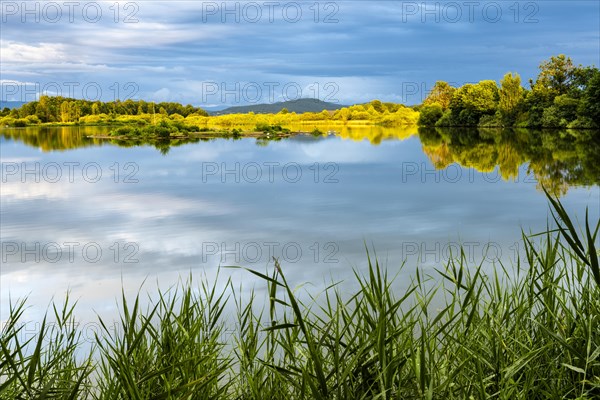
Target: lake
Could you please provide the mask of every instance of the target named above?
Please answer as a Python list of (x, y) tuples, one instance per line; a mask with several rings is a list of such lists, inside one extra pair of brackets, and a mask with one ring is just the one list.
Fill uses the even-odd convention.
[[(541, 183), (560, 196), (566, 208), (581, 221), (588, 206), (592, 222), (599, 216), (598, 134), (573, 138), (564, 132), (445, 130), (418, 132), (418, 128), (344, 127), (319, 128), (328, 134), (318, 137), (303, 135), (280, 141), (215, 139), (148, 144), (91, 139), (86, 136), (107, 133), (106, 127), (39, 127), (1, 130), (2, 189), (1, 194), (1, 320), (6, 317), (10, 300), (29, 295), (30, 305), (25, 319), (38, 321), (53, 297), (60, 301), (70, 289), (72, 298), (78, 299), (78, 314), (85, 322), (114, 312), (122, 287), (134, 293), (145, 280), (144, 290), (170, 287), (191, 273), (214, 279), (219, 265), (240, 265), (262, 271), (272, 266), (271, 257), (277, 257), (292, 284), (308, 283), (318, 290), (331, 280), (354, 282), (352, 269), (363, 270), (367, 264), (366, 247), (391, 271), (398, 271), (404, 259), (407, 263), (398, 278), (400, 288), (418, 266), (430, 271), (443, 265), (463, 245), (470, 263), (513, 263), (524, 251), (519, 242), (522, 229), (528, 232), (542, 232), (551, 219)], [(221, 280), (231, 277), (234, 287), (265, 289), (248, 273), (222, 268)]]

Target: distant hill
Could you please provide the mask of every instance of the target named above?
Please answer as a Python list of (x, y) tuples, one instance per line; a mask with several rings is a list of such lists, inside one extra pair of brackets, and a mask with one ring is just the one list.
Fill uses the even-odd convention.
[(208, 112), (210, 115), (214, 115), (214, 114), (223, 110), (227, 108), (227, 106), (225, 105), (212, 105), (210, 106), (202, 105), (203, 104), (197, 106)]
[(300, 113), (309, 112), (320, 112), (324, 110), (336, 110), (347, 106), (344, 105), (322, 101), (317, 99), (306, 98), (302, 99), (294, 100), (269, 104), (256, 104), (244, 106), (237, 106), (231, 107), (218, 111), (208, 111), (212, 115), (222, 115), (238, 113), (246, 113), (253, 112), (257, 114), (278, 113), (281, 109), (285, 108), (290, 112)]
[(12, 101), (0, 101), (0, 110), (4, 109), (5, 108), (13, 109), (14, 108), (19, 108), (24, 104), (26, 104), (26, 102)]

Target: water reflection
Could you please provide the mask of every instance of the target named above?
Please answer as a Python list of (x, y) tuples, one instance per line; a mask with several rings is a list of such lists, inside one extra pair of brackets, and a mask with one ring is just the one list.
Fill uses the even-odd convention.
[(481, 172), (490, 172), (498, 168), (500, 174), (504, 180), (514, 180), (518, 178), (519, 168), (528, 162), (528, 170), (539, 184), (555, 194), (564, 195), (570, 186), (585, 186), (598, 185), (600, 181), (600, 163), (596, 162), (600, 151), (600, 132), (591, 130), (578, 131), (564, 130), (535, 131), (523, 129), (512, 130), (486, 129), (446, 128), (425, 129), (420, 128), (419, 135), (423, 149), (436, 168), (442, 169), (455, 162), (465, 167), (473, 168)]
[[(332, 134), (345, 140), (366, 141), (373, 145), (380, 145), (383, 141), (394, 140), (403, 141), (417, 134), (422, 144), (422, 149), (436, 169), (444, 169), (454, 163), (486, 174), (497, 170), (504, 180), (517, 180), (521, 166), (528, 165), (528, 171), (539, 184), (538, 188), (545, 187), (556, 195), (564, 195), (570, 186), (590, 186), (600, 184), (600, 165), (597, 161), (597, 156), (600, 152), (600, 132), (592, 130), (575, 131), (571, 130), (534, 131), (525, 129), (453, 128), (425, 128), (407, 127), (389, 128), (377, 126), (311, 125), (288, 126), (293, 131), (311, 132), (316, 129), (323, 134), (287, 139), (292, 141), (305, 140), (322, 140)], [(189, 144), (217, 140), (210, 138), (198, 138), (150, 141), (142, 139), (128, 140), (102, 139), (89, 137), (107, 134), (111, 128), (91, 126), (71, 126), (67, 127), (31, 127), (16, 129), (1, 129), (2, 136), (8, 140), (18, 141), (45, 151), (60, 151), (93, 146), (111, 145), (125, 147), (154, 146), (162, 155), (167, 155), (171, 148)], [(263, 147), (282, 139), (263, 139), (256, 139), (256, 145)]]
[(95, 134), (106, 133), (110, 131), (110, 127), (84, 126), (45, 126), (39, 127), (32, 126), (21, 128), (0, 128), (0, 132), (4, 139), (18, 141), (46, 152), (55, 151), (61, 151), (93, 146), (100, 146), (107, 143), (100, 139), (93, 139), (88, 137)]

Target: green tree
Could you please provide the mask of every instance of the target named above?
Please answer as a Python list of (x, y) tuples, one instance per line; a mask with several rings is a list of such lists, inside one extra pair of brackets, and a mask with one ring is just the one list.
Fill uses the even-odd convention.
[(45, 95), (41, 95), (40, 98), (36, 107), (35, 114), (40, 121), (44, 123), (50, 121), (50, 112), (49, 103), (50, 105), (49, 97)]
[(377, 113), (382, 113), (385, 111), (385, 107), (381, 101), (379, 100), (372, 100), (370, 104)]
[(498, 110), (500, 111), (500, 115), (504, 124), (510, 126), (514, 124), (516, 117), (516, 115), (523, 100), (524, 89), (521, 86), (521, 77), (517, 74), (507, 73), (501, 81), (501, 87), (499, 91), (499, 97)]
[(81, 105), (77, 102), (71, 102), (69, 105), (70, 120), (76, 122), (78, 122), (81, 116)]
[(423, 104), (429, 105), (434, 103), (440, 105), (444, 111), (445, 110), (448, 109), (453, 95), (456, 89), (444, 81), (437, 81), (434, 85), (432, 89), (429, 93)]
[(567, 57), (563, 54), (556, 56), (552, 56), (550, 59), (543, 62), (539, 65), (540, 72), (535, 83), (532, 83), (532, 90), (541, 92), (550, 97), (551, 102), (556, 96), (567, 93), (571, 87), (576, 76), (576, 68), (573, 64), (571, 58)]
[(575, 66), (570, 58), (563, 55), (554, 56), (540, 64), (540, 72), (535, 83), (531, 82), (532, 90), (527, 96), (526, 106), (529, 117), (527, 126), (554, 126), (563, 127), (573, 122), (573, 127), (592, 127), (597, 126), (593, 117), (585, 115), (588, 108), (594, 109), (594, 100), (586, 102), (589, 85), (593, 86), (593, 79), (598, 70), (594, 67)]
[(420, 109), (420, 113), (418, 123), (419, 126), (430, 126), (428, 127), (435, 126), (436, 122), (443, 116), (443, 111), (442, 106), (436, 103), (432, 103), (434, 104), (425, 105)]
[(580, 118), (585, 118), (589, 120), (586, 124), (588, 127), (592, 127), (600, 125), (600, 71), (596, 68), (594, 75), (589, 80), (578, 107), (577, 113)]
[(583, 96), (587, 89), (589, 85), (591, 80), (599, 71), (595, 66), (589, 66), (585, 67), (580, 65), (574, 69), (573, 73), (573, 77), (570, 89), (568, 93), (570, 97), (579, 99)]
[(69, 102), (64, 100), (61, 104), (60, 109), (60, 114), (61, 122), (66, 122), (64, 123), (70, 122), (70, 111)]
[(582, 113), (597, 122), (600, 122), (600, 71), (596, 69), (594, 76), (590, 80), (583, 97), (582, 109), (584, 110)]
[(450, 105), (451, 113), (451, 125), (474, 126), (478, 125), (480, 118), (485, 115), (493, 115), (498, 107), (499, 93), (496, 82), (492, 80), (486, 80), (475, 84), (465, 84), (454, 92)]
[(351, 116), (351, 112), (349, 108), (344, 108), (337, 110), (334, 115), (334, 119), (345, 121), (347, 121), (349, 120)]

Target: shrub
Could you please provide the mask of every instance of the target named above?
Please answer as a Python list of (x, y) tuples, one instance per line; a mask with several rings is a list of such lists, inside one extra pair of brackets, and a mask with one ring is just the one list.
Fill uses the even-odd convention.
[(453, 126), (452, 121), (452, 115), (451, 110), (446, 110), (443, 114), (441, 118), (436, 122), (436, 126), (441, 127), (448, 127)]
[(575, 120), (568, 124), (568, 128), (573, 129), (596, 129), (600, 128), (600, 127), (597, 122), (587, 117), (579, 117), (579, 118)]
[(542, 116), (541, 121), (541, 125), (546, 128), (563, 128), (567, 126), (567, 122), (565, 119), (561, 118), (561, 114), (557, 106), (553, 105), (544, 110)]
[(430, 105), (424, 105), (420, 110), (420, 114), (418, 122), (418, 126), (435, 126), (437, 122), (441, 119), (444, 114), (442, 107), (438, 103), (434, 103)]
[(480, 118), (478, 126), (481, 127), (501, 127), (502, 125), (501, 118), (498, 112), (497, 114), (493, 115), (485, 115)]

